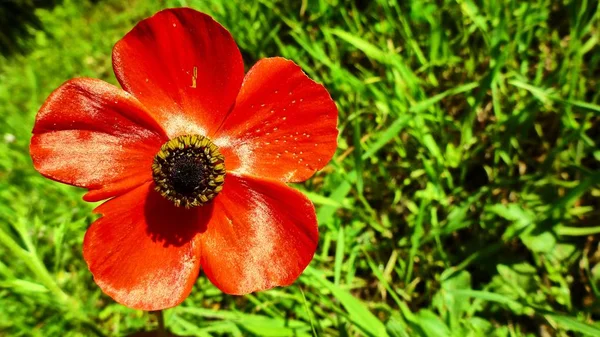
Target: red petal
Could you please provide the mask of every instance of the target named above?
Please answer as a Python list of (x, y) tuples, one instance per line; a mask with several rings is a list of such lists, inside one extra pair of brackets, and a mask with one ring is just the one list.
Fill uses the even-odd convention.
[(282, 58), (268, 58), (258, 62), (247, 74), (233, 110), (214, 137), (215, 143), (220, 146), (225, 157), (227, 169), (244, 175), (251, 175), (290, 182), (305, 181), (330, 160), (337, 146), (337, 108), (325, 88), (308, 78), (297, 64)]
[(83, 253), (90, 270), (94, 276), (95, 281), (105, 293), (123, 305), (142, 310), (160, 310), (178, 305), (188, 296), (198, 275), (200, 266), (200, 244), (197, 234), (205, 230), (207, 221), (212, 210), (210, 207), (197, 208), (189, 210), (178, 208), (154, 191), (152, 183), (147, 183), (127, 193), (106, 202), (95, 210), (104, 216), (92, 224), (85, 235)]
[(89, 188), (90, 192), (83, 198), (89, 201), (97, 201), (123, 193), (151, 179), (151, 166), (153, 158), (167, 138), (161, 128), (146, 112), (143, 107), (134, 97), (112, 85), (99, 80), (81, 78), (68, 81), (50, 95), (38, 113), (33, 131), (30, 150), (35, 168), (46, 177), (72, 185)]
[(243, 294), (291, 284), (295, 281), (310, 262), (316, 249), (318, 238), (318, 231), (314, 207), (310, 201), (299, 192), (279, 182), (260, 180), (247, 177), (242, 178), (228, 173), (222, 192), (214, 199), (214, 210), (206, 231), (201, 236), (202, 250), (201, 265), (210, 281), (224, 292), (231, 294)]
[(244, 75), (243, 61), (238, 48), (229, 32), (209, 16), (188, 8), (177, 8), (164, 10), (147, 19), (140, 22), (121, 40), (113, 48), (113, 65), (116, 76), (124, 89), (134, 95), (145, 105), (152, 108), (152, 112), (165, 129), (171, 138), (183, 134), (210, 134), (218, 127), (234, 102)]

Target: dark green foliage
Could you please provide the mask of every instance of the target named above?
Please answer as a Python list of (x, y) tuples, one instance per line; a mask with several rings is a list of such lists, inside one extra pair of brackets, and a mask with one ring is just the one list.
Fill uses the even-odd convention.
[(35, 30), (43, 30), (42, 22), (35, 12), (36, 8), (52, 8), (62, 1), (60, 0), (4, 0), (0, 2), (0, 54), (7, 56), (16, 53), (23, 53), (27, 48), (27, 39), (32, 37)]

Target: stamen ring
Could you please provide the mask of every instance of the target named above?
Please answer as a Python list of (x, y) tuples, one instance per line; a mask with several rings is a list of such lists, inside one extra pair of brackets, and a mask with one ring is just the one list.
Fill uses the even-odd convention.
[(175, 206), (189, 208), (203, 205), (209, 202), (222, 190), (226, 171), (223, 155), (219, 151), (218, 147), (207, 138), (200, 135), (183, 135), (170, 140), (164, 144), (154, 158), (152, 166), (153, 177), (155, 184), (155, 190), (168, 200), (172, 201)]

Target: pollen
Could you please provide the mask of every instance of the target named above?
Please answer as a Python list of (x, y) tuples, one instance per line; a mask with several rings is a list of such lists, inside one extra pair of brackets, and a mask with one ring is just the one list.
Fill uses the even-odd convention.
[(153, 178), (156, 186), (155, 190), (178, 207), (190, 208), (204, 205), (208, 203), (222, 190), (225, 176), (224, 158), (217, 147), (206, 137), (199, 135), (184, 135), (170, 140), (163, 145), (155, 157), (152, 166)]

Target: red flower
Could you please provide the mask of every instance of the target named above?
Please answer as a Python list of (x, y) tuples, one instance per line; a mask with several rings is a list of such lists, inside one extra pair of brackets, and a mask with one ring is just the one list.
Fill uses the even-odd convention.
[(157, 310), (179, 305), (189, 294), (201, 267), (211, 282), (228, 294), (242, 294), (292, 284), (312, 259), (319, 238), (314, 208), (308, 199), (284, 183), (305, 181), (327, 163), (336, 149), (337, 109), (325, 88), (309, 79), (294, 62), (281, 58), (266, 58), (254, 65), (245, 76), (241, 54), (229, 32), (207, 15), (190, 9), (181, 8), (164, 10), (141, 22), (114, 46), (113, 69), (124, 91), (100, 80), (83, 78), (69, 80), (51, 94), (37, 115), (30, 150), (35, 168), (46, 177), (90, 190), (83, 196), (86, 201), (108, 200), (95, 210), (103, 216), (92, 224), (85, 235), (83, 254), (96, 282), (105, 293), (124, 305), (145, 310)]

